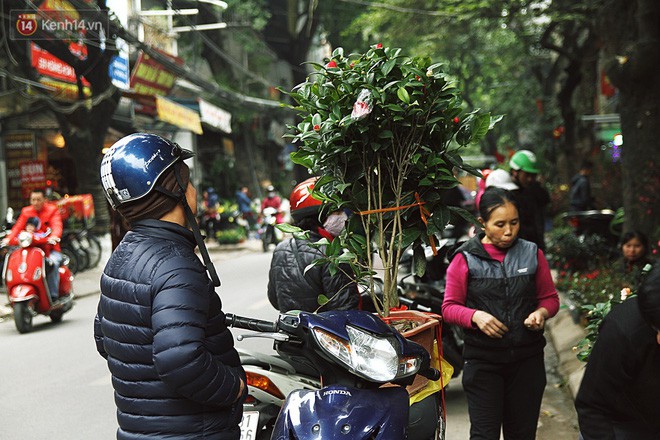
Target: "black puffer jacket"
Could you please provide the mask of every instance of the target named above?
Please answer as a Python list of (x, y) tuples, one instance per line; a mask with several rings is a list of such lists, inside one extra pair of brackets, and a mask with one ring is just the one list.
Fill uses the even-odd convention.
[(101, 295), (94, 329), (97, 349), (107, 360), (112, 377), (119, 425), (117, 439), (197, 439), (236, 440), (241, 437), (238, 427), (242, 414), (242, 398), (236, 401), (241, 379), (246, 379), (231, 335), (225, 324), (220, 300), (194, 251), (195, 242), (191, 232), (176, 224), (155, 220), (143, 220), (136, 223), (110, 257), (101, 279)]
[[(330, 301), (321, 307), (319, 311), (358, 309), (360, 298), (355, 284), (347, 274), (340, 270), (336, 274), (332, 275), (327, 264), (313, 267), (304, 274), (305, 268), (315, 260), (324, 257), (323, 250), (312, 247), (308, 241), (293, 238), (279, 244), (274, 251), (269, 274), (268, 297), (272, 305), (282, 312), (293, 310), (300, 310), (313, 312), (319, 309), (318, 295), (324, 294)], [(322, 237), (314, 233), (310, 233), (311, 242), (318, 241)], [(341, 267), (345, 271), (350, 271), (350, 267)]]

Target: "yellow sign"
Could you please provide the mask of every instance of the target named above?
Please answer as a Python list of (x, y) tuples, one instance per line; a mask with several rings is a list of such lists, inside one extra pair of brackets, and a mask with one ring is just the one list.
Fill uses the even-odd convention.
[(195, 133), (199, 135), (203, 134), (199, 113), (193, 110), (160, 96), (156, 96), (156, 105), (158, 118), (163, 121)]

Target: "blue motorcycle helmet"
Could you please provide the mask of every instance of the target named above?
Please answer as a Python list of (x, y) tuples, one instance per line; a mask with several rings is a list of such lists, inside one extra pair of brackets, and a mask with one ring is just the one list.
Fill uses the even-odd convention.
[[(183, 207), (187, 222), (195, 238), (209, 275), (215, 286), (219, 286), (220, 282), (205, 245), (196, 220), (185, 196), (188, 183), (188, 170), (183, 161), (194, 156), (192, 152), (181, 148), (178, 144), (154, 134), (136, 133), (124, 137), (111, 146), (102, 159), (100, 171), (101, 180), (105, 195), (112, 208), (125, 214), (122, 210), (127, 209), (156, 190), (174, 201), (172, 206), (179, 202)], [(159, 178), (172, 168), (176, 179), (176, 189), (168, 189), (159, 183)], [(171, 177), (169, 173), (165, 177)]]
[[(152, 192), (156, 186), (156, 182), (161, 175), (176, 163), (192, 157), (193, 153), (182, 148), (177, 144), (154, 134), (136, 133), (125, 137), (116, 142), (103, 157), (101, 165), (101, 179), (105, 195), (114, 210), (123, 204), (135, 201)], [(186, 188), (181, 188), (184, 193)]]

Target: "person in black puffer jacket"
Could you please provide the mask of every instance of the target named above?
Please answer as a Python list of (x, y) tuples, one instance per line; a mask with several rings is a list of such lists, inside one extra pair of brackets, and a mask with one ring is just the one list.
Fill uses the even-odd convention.
[[(324, 219), (322, 227), (319, 221), (319, 216), (322, 203), (310, 195), (317, 178), (310, 178), (299, 184), (294, 188), (290, 196), (291, 213), (296, 225), (309, 233), (309, 240), (293, 238), (278, 244), (273, 254), (269, 275), (268, 297), (272, 305), (281, 312), (300, 310), (311, 312), (319, 311), (356, 309), (360, 307), (360, 296), (348, 266), (343, 267), (333, 275), (328, 264), (314, 266), (305, 273), (305, 268), (314, 261), (325, 256), (323, 250), (310, 245), (324, 237), (332, 241), (344, 227), (347, 217), (343, 211), (331, 213)], [(330, 300), (321, 306), (319, 302), (320, 294), (326, 297)]]
[(643, 281), (636, 295), (614, 306), (603, 320), (596, 341), (590, 354), (575, 402), (582, 440), (657, 440), (660, 436), (660, 325), (660, 266), (655, 265)]
[[(101, 168), (102, 183), (110, 203), (130, 223), (131, 229), (113, 252), (101, 276), (101, 295), (94, 327), (97, 350), (106, 359), (112, 376), (119, 426), (117, 439), (190, 439), (239, 440), (243, 401), (247, 391), (245, 374), (221, 309), (221, 302), (213, 287), (219, 283), (195, 221), (196, 191), (189, 182), (189, 170), (183, 161), (191, 155), (176, 144), (154, 135), (136, 134), (118, 141), (104, 156)], [(199, 241), (206, 268), (194, 252)]]

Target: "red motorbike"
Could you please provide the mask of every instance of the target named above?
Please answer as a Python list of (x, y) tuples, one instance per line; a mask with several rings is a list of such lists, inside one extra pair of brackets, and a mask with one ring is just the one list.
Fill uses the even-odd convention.
[(68, 258), (64, 257), (59, 270), (59, 296), (57, 301), (52, 301), (46, 280), (46, 272), (53, 269), (43, 249), (49, 246), (47, 242), (47, 234), (34, 234), (23, 230), (18, 236), (18, 246), (6, 258), (2, 274), (2, 278), (6, 286), (9, 299), (13, 312), (16, 327), (19, 333), (26, 333), (31, 331), (33, 317), (40, 314), (49, 316), (52, 322), (60, 322), (64, 313), (70, 310), (73, 305), (73, 275), (67, 266)]

